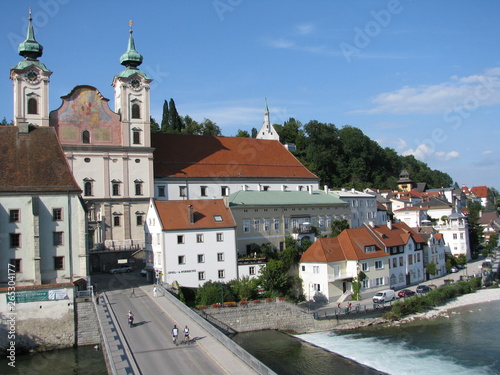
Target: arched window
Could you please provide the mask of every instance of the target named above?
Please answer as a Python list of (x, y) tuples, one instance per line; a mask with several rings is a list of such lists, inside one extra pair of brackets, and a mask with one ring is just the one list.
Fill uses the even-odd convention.
[(29, 98), (27, 104), (27, 113), (30, 114), (36, 114), (38, 113), (38, 109), (37, 100), (34, 98)]
[(84, 184), (84, 195), (87, 196), (92, 196), (92, 182), (90, 181), (86, 181)]
[(132, 104), (131, 112), (132, 114), (132, 119), (140, 119), (141, 117), (140, 112), (140, 108), (139, 104), (135, 103), (136, 104)]
[(90, 142), (90, 135), (89, 131), (85, 130), (82, 133), (82, 143), (87, 144), (91, 143)]

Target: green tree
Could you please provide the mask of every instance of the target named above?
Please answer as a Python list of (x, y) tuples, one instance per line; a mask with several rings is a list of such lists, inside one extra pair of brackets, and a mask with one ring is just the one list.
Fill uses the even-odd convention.
[(241, 301), (243, 299), (253, 299), (257, 298), (258, 294), (258, 285), (259, 283), (258, 279), (254, 278), (251, 279), (249, 276), (245, 276), (238, 280), (233, 280), (229, 282), (230, 286), (231, 286), (235, 296), (237, 300)]
[(182, 134), (193, 135), (201, 135), (201, 133), (202, 129), (200, 124), (194, 120), (188, 115), (187, 115), (182, 118), (183, 126)]
[[(427, 263), (426, 268), (426, 272), (430, 275), (436, 275), (437, 271), (437, 266), (435, 262), (434, 261), (430, 261), (432, 262)], [(451, 265), (450, 266), (451, 268)]]
[(238, 129), (238, 131), (235, 137), (250, 138), (250, 134), (247, 132), (249, 131)]
[(467, 264), (467, 258), (465, 254), (460, 254), (456, 257), (456, 261), (457, 265), (464, 266)]
[(283, 251), (279, 253), (279, 258), (283, 263), (283, 267), (288, 271), (293, 265), (298, 264), (300, 259), (301, 251), (300, 247), (297, 241), (291, 236), (287, 236), (285, 239), (285, 247)]
[(169, 129), (169, 111), (168, 104), (167, 100), (164, 100), (162, 116), (161, 127), (161, 132), (164, 133), (171, 133), (171, 129)]
[(478, 252), (478, 248), (479, 244), (483, 241), (483, 229), (480, 223), (480, 212), (482, 208), (480, 203), (476, 201), (469, 200), (467, 206), (469, 213), (467, 217), (468, 223), (469, 244), (471, 252), (472, 258), (477, 258)]
[(331, 232), (329, 236), (331, 237), (335, 237), (339, 235), (344, 229), (349, 229), (349, 223), (347, 219), (339, 219), (337, 220), (333, 220), (331, 224)]
[(252, 128), (251, 131), (251, 138), (255, 138), (254, 139), (257, 137), (258, 131), (256, 128)]
[(160, 127), (159, 125), (153, 117), (150, 117), (150, 129), (151, 133), (156, 133), (160, 132)]
[(282, 260), (270, 259), (265, 266), (260, 269), (260, 277), (259, 277), (261, 285), (265, 290), (268, 296), (283, 296), (288, 294), (290, 288), (289, 279), (287, 273), (288, 269)]
[(235, 299), (232, 289), (230, 285), (225, 283), (208, 281), (202, 286), (197, 290), (195, 300), (197, 305), (210, 305), (216, 303), (234, 301)]
[(221, 129), (214, 122), (210, 120), (205, 118), (201, 123), (201, 135), (208, 136), (221, 136)]
[(169, 128), (172, 133), (181, 133), (183, 129), (183, 124), (182, 120), (177, 111), (175, 103), (173, 99), (171, 98), (169, 102), (168, 128)]

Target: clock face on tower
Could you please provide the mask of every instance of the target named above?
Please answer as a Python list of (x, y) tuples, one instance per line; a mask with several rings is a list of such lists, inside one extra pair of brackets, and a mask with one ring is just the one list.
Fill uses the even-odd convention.
[(135, 78), (131, 80), (130, 83), (129, 82), (131, 88), (135, 91), (139, 91), (141, 88), (141, 81), (139, 79)]
[(39, 82), (39, 75), (37, 71), (33, 70), (28, 70), (30, 71), (26, 72), (24, 76), (27, 82), (28, 81), (30, 83), (35, 84)]

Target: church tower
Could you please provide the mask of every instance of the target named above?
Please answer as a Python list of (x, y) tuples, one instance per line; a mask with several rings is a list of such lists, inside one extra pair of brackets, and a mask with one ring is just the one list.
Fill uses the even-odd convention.
[(256, 137), (258, 139), (274, 140), (278, 140), (279, 142), (279, 136), (270, 121), (269, 109), (267, 103), (267, 99), (266, 101), (264, 117), (264, 121), (262, 126), (259, 132)]
[(136, 51), (133, 35), (132, 21), (129, 21), (130, 29), (130, 33), (127, 50), (120, 58), (120, 63), (125, 66), (125, 70), (114, 77), (112, 85), (115, 92), (115, 112), (121, 115), (121, 121), (123, 125), (122, 142), (124, 147), (150, 147), (150, 87), (149, 85), (152, 80), (148, 78), (146, 74), (137, 67), (142, 64), (143, 56)]
[(48, 103), (49, 93), (49, 78), (52, 73), (38, 58), (42, 56), (43, 50), (42, 45), (37, 42), (35, 38), (30, 8), (29, 15), (29, 21), (26, 40), (19, 44), (18, 50), (20, 55), (24, 57), (18, 64), (11, 69), (10, 78), (13, 82), (14, 96), (14, 125), (18, 125), (24, 123), (29, 123), (40, 126), (49, 126), (49, 107)]

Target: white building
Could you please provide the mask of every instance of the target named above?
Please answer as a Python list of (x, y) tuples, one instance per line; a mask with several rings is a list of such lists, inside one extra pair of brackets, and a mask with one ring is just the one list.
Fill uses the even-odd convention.
[(456, 212), (452, 212), (442, 224), (433, 226), (438, 232), (443, 234), (445, 244), (446, 252), (451, 255), (456, 256), (462, 254), (466, 255), (467, 259), (471, 260), (471, 253), (469, 243), (468, 223), (466, 218), (463, 214)]
[(364, 224), (373, 223), (378, 219), (377, 210), (376, 195), (358, 191), (354, 189), (348, 190), (344, 188), (340, 190), (329, 190), (325, 187), (329, 194), (331, 194), (348, 203), (350, 207), (351, 215), (350, 224), (352, 228), (357, 228)]
[(235, 237), (235, 223), (231, 212), (221, 199), (213, 200), (159, 201), (151, 200), (147, 214), (146, 229), (148, 239), (146, 249), (153, 254), (153, 266), (159, 277), (158, 282), (172, 284), (177, 283), (181, 286), (196, 288), (208, 281), (226, 282), (238, 278), (238, 272)]
[(393, 211), (394, 217), (397, 221), (406, 223), (410, 227), (417, 227), (421, 226), (427, 222), (427, 210), (423, 208), (417, 207), (408, 206), (408, 207), (403, 208)]
[[(434, 228), (430, 227), (420, 227), (418, 228), (412, 228), (416, 231), (426, 240), (426, 245), (424, 248), (424, 269), (426, 272), (427, 279), (433, 279), (444, 275), (447, 273), (446, 268), (446, 251), (444, 239), (443, 234), (437, 232)], [(436, 269), (437, 273), (433, 275), (427, 273), (426, 268), (427, 264), (432, 262), (436, 265)]]
[(72, 282), (87, 276), (86, 238), (86, 220), (85, 209), (80, 197), (81, 191), (69, 169), (54, 129), (45, 126), (36, 127), (18, 122), (17, 126), (0, 126), (0, 147), (3, 152), (0, 163), (0, 228), (2, 235), (0, 241), (0, 283), (5, 285), (15, 270), (15, 278), (17, 286)]

